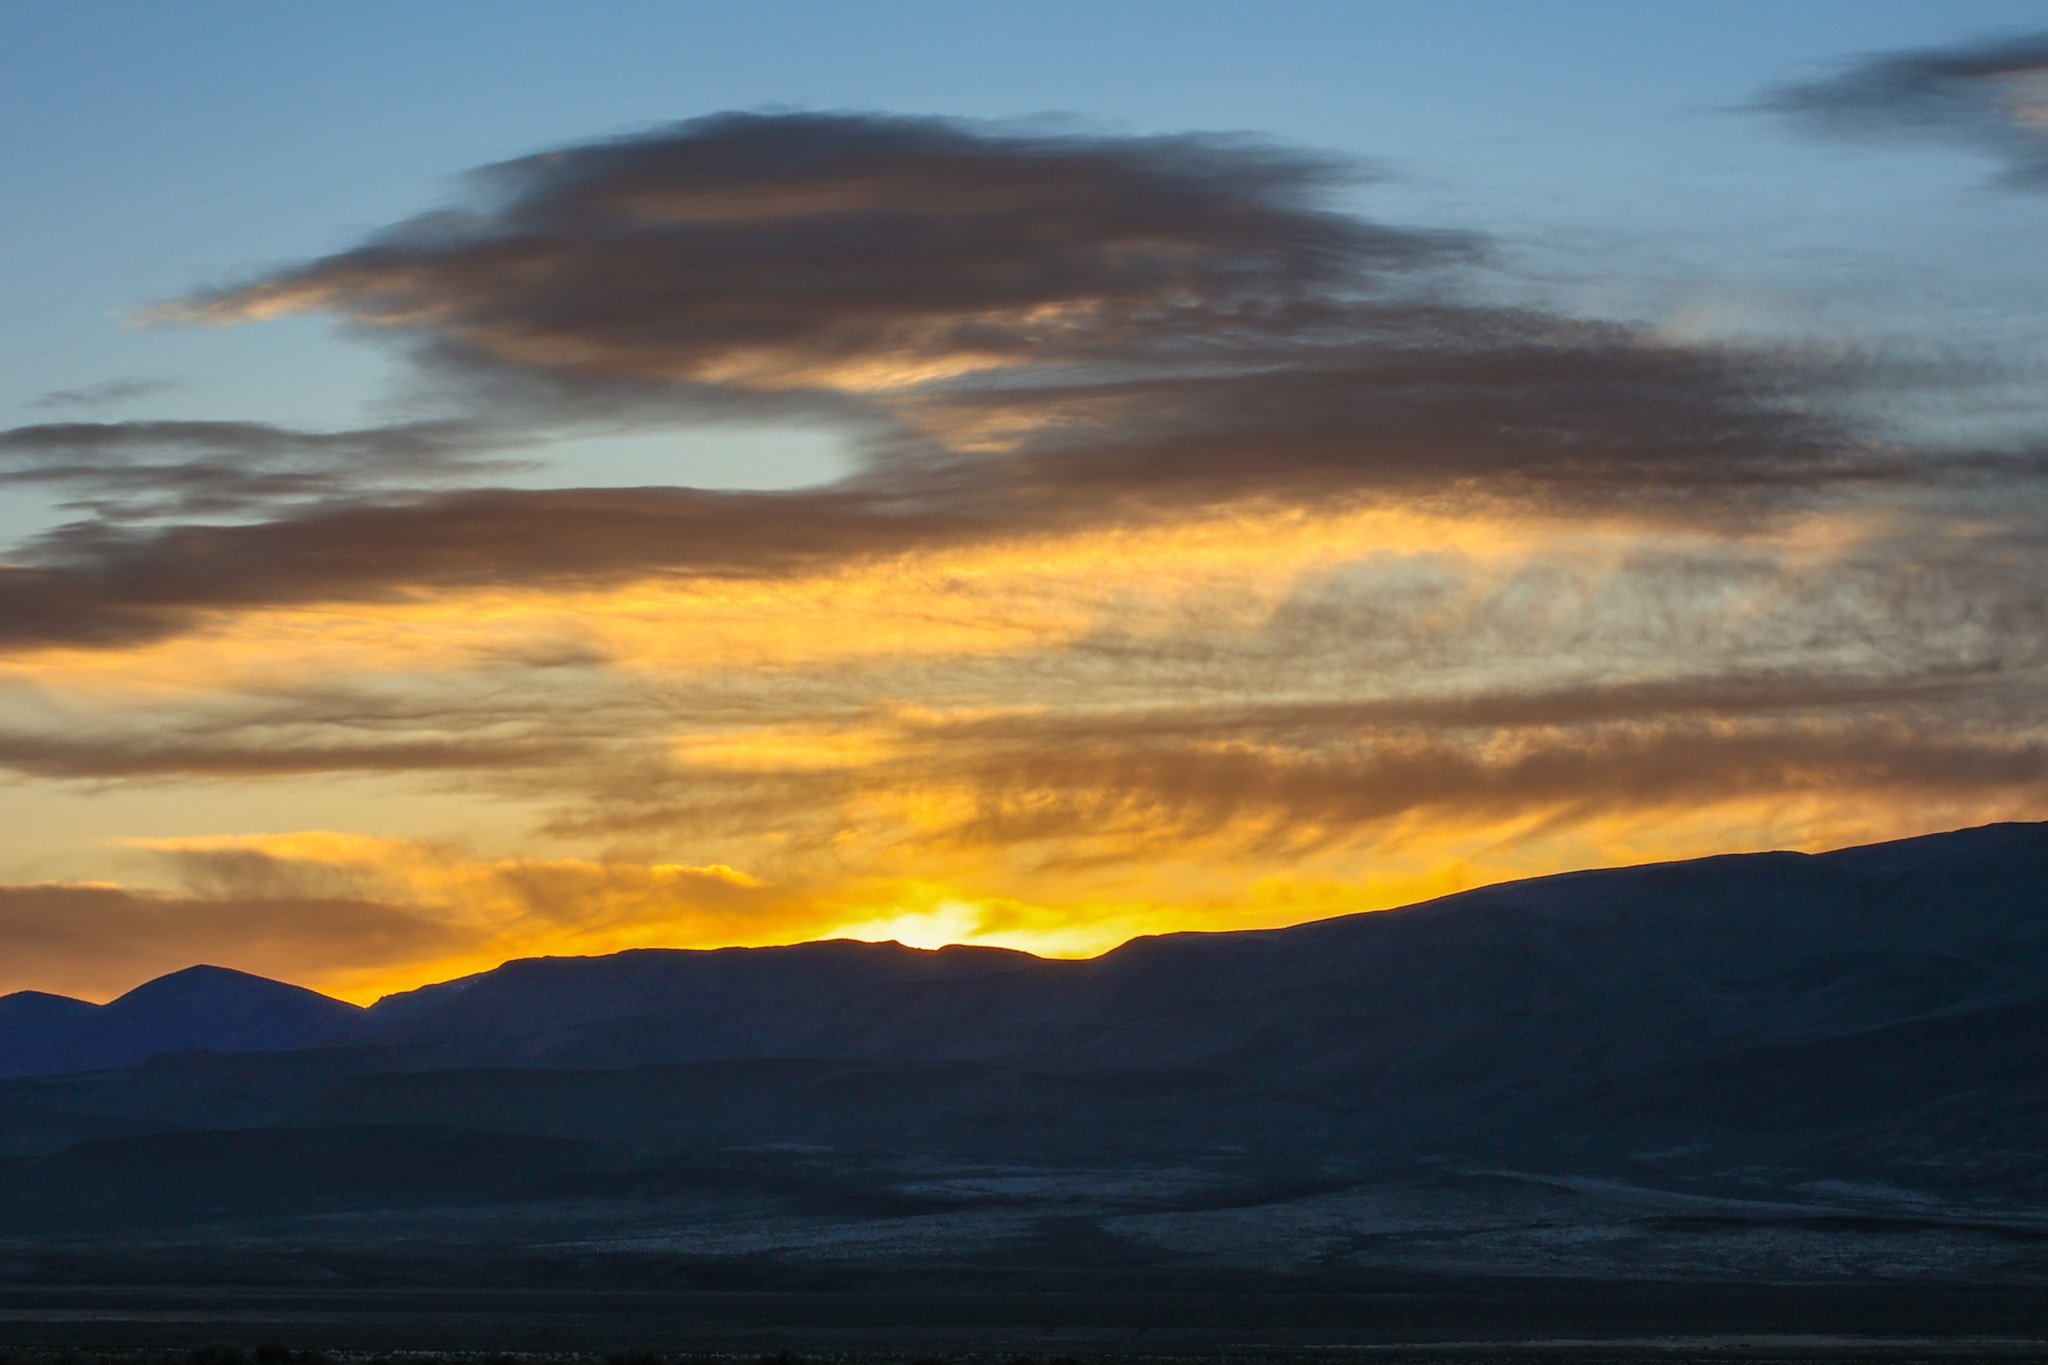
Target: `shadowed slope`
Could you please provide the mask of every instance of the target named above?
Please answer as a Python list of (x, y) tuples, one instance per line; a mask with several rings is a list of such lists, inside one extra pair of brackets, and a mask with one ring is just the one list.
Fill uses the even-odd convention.
[(220, 1052), (279, 1051), (325, 1044), (361, 1034), (367, 1019), (360, 1008), (303, 988), (220, 967), (197, 966), (149, 982), (103, 1006), (29, 991), (0, 998), (0, 1075), (35, 1075), (127, 1066), (158, 1054), (192, 1050)]

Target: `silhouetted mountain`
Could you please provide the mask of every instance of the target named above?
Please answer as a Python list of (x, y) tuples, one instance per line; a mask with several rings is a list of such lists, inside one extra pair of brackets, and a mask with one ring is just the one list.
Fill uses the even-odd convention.
[[(103, 1008), (12, 996), (0, 1008), (75, 1030), (110, 1016), (134, 1022), (138, 1047), (213, 1045), (124, 1069), (1, 1083), (0, 1229), (347, 1212), (383, 1237), (469, 1236), (464, 1218), (409, 1210), (491, 1204), (490, 1226), (622, 1256), (711, 1237), (735, 1256), (913, 1255), (957, 1266), (1011, 1247), (1031, 1265), (1067, 1265), (1082, 1227), (1106, 1265), (1196, 1265), (1315, 1275), (1392, 1262), (1609, 1275), (1654, 1263), (1670, 1274), (1847, 1274), (1912, 1252), (1927, 1275), (2048, 1275), (2048, 825), (2005, 825), (1821, 855), (1757, 854), (1547, 877), (1282, 930), (1147, 937), (1091, 961), (1050, 961), (1004, 950), (855, 943), (534, 959), (384, 1001), (366, 1013), (243, 977), (234, 990), (280, 1011), (248, 1010), (231, 1036), (212, 976), (167, 978)], [(109, 1205), (106, 1163), (135, 1161), (174, 1188)], [(287, 1047), (288, 1019), (318, 1049), (225, 1056), (228, 1036)], [(464, 1151), (506, 1163), (506, 1180), (446, 1174)], [(222, 1194), (239, 1153), (282, 1173)], [(319, 1192), (313, 1173), (331, 1156), (340, 1171), (389, 1167)]]
[(1937, 1014), (1952, 1015), (2048, 996), (2048, 825), (2006, 825), (1823, 855), (1754, 854), (1540, 878), (1456, 895), (1406, 909), (1355, 915), (1280, 930), (1144, 937), (1092, 961), (1055, 961), (997, 949), (955, 947), (932, 952), (848, 941), (704, 952), (665, 950), (513, 962), (439, 997), (380, 1002), (372, 1020), (401, 1005), (379, 1040), (437, 1047), (441, 1059), (469, 1066), (609, 1066), (782, 1056), (1111, 1069), (1197, 1067), (1312, 1084), (1326, 1078), (1406, 1097), (1458, 1088), (1553, 1084), (1757, 1047), (1811, 1043)]
[(26, 991), (0, 997), (0, 1077), (74, 1069), (67, 1044), (100, 1008), (88, 1002), (42, 992)]
[(241, 1052), (287, 1050), (325, 1044), (362, 1034), (368, 1017), (359, 1007), (292, 985), (225, 968), (197, 966), (146, 983), (104, 1006), (28, 991), (0, 998), (0, 1075), (36, 1075), (127, 1066), (158, 1054), (182, 1051)]
[(1008, 950), (959, 946), (924, 952), (897, 944), (835, 940), (764, 949), (634, 950), (598, 958), (544, 958), (516, 961), (461, 983), (462, 989), (420, 1002), (420, 992), (381, 1001), (370, 1012), (386, 1042), (439, 1044), (446, 1054), (484, 1065), (624, 1065), (755, 1057), (819, 1057), (942, 1060), (1014, 1055), (1014, 1029), (1028, 1025), (1036, 992), (1056, 994), (1078, 965)]

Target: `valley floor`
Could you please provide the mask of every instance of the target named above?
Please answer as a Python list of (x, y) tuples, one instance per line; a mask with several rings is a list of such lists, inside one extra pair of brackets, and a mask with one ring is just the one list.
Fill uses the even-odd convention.
[(288, 1214), (185, 1209), (177, 1220), (0, 1231), (0, 1285), (99, 1283), (346, 1288), (532, 1287), (672, 1291), (816, 1291), (1154, 1288), (1346, 1292), (1462, 1280), (1854, 1285), (2027, 1284), (2048, 1299), (2048, 1211), (2020, 1201), (1947, 1199), (1890, 1186), (1789, 1180), (1664, 1187), (1577, 1176), (1439, 1166), (1351, 1174), (1229, 1165), (1025, 1166), (803, 1150), (757, 1153), (672, 1173), (660, 1182), (529, 1201), (386, 1202), (379, 1208), (305, 1206)]
[(0, 1290), (0, 1357), (30, 1365), (85, 1365), (77, 1351), (116, 1352), (109, 1365), (154, 1365), (138, 1354), (222, 1343), (274, 1343), (370, 1358), (393, 1352), (514, 1353), (538, 1365), (592, 1365), (607, 1352), (752, 1359), (792, 1351), (806, 1358), (785, 1365), (918, 1360), (1022, 1364), (1018, 1356), (1159, 1362), (1243, 1360), (1504, 1361), (2048, 1361), (2048, 1303), (2038, 1291), (1996, 1287), (1595, 1285), (1564, 1282), (1444, 1282), (1364, 1294), (871, 1292), (639, 1293), (522, 1290), (428, 1291), (169, 1289), (57, 1286)]

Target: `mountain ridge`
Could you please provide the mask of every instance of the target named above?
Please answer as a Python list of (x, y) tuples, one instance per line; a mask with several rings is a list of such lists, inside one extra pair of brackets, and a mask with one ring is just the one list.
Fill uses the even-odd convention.
[[(2048, 824), (2015, 824), (1820, 854), (1763, 853), (1561, 874), (1282, 929), (1146, 936), (1092, 960), (836, 940), (784, 947), (533, 958), (360, 1008), (294, 996), (320, 1044), (259, 1052), (175, 1050), (117, 1068), (0, 1079), (0, 1258), (35, 1266), (52, 1231), (89, 1238), (123, 1264), (155, 1245), (152, 1274), (183, 1275), (196, 1247), (294, 1246), (304, 1273), (447, 1278), (588, 1273), (635, 1285), (677, 1275), (1039, 1276), (1063, 1284), (1083, 1251), (1093, 1271), (1167, 1284), (1191, 1274), (1360, 1285), (1408, 1274), (1834, 1278), (1902, 1275), (2048, 1284)], [(204, 971), (132, 995), (128, 1008), (205, 999), (213, 986), (273, 999), (273, 983)], [(77, 1012), (51, 997), (0, 1010)]]
[[(1470, 958), (1507, 949), (1547, 956), (1546, 970), (1568, 979), (1567, 945), (1547, 943), (1545, 925), (1586, 919), (1589, 900), (1606, 903), (1644, 877), (1657, 882), (1661, 899), (1623, 914), (1684, 911), (1671, 884), (1766, 871), (1809, 887), (1817, 898), (1840, 899), (1841, 886), (1822, 887), (1828, 873), (1865, 877), (1909, 876), (1930, 859), (2048, 846), (2048, 823), (2007, 822), (1816, 853), (1765, 851), (1556, 873), (1498, 883), (1385, 910), (1355, 912), (1273, 929), (1175, 932), (1138, 936), (1090, 959), (1047, 959), (1014, 949), (959, 944), (926, 951), (891, 942), (833, 939), (759, 947), (633, 949), (613, 954), (518, 957), (487, 971), (388, 995), (365, 1008), (235, 969), (200, 964), (153, 979), (102, 1006), (33, 990), (0, 996), (0, 1077), (128, 1065), (173, 1051), (284, 1050), (373, 1039), (399, 1044), (491, 1035), (507, 1038), (633, 1019), (670, 1017), (679, 973), (695, 973), (698, 992), (755, 992), (751, 1007), (763, 1014), (776, 1002), (758, 992), (779, 991), (791, 1007), (823, 991), (851, 989), (832, 969), (857, 964), (873, 969), (862, 989), (896, 988), (901, 1009), (969, 981), (1003, 995), (1006, 977), (1061, 983), (1071, 993), (1093, 978), (1115, 980), (1145, 959), (1178, 959), (1177, 968), (1225, 1000), (1243, 994), (1278, 945), (1333, 940), (1355, 951), (1358, 941), (1429, 937), (1434, 919), (1459, 918)], [(1698, 953), (1727, 953), (1756, 923), (1717, 905), (1717, 925), (1691, 926)], [(697, 1022), (725, 1030), (767, 1027), (758, 1020), (709, 1019), (700, 1011)], [(554, 988), (579, 977), (595, 978), (581, 998)], [(1839, 912), (1830, 916), (1831, 931), (1852, 927)], [(2037, 860), (2048, 877), (2048, 853)]]
[(0, 998), (0, 1077), (122, 1067), (175, 1051), (276, 1051), (339, 1041), (362, 1034), (367, 1011), (306, 988), (230, 968), (201, 963), (149, 980), (103, 1005), (42, 992), (18, 992)]

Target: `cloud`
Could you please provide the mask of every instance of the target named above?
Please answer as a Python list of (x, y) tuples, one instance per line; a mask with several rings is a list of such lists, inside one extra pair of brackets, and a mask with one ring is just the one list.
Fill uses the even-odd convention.
[(1855, 59), (1823, 79), (1777, 87), (1759, 100), (1760, 109), (1787, 117), (1800, 126), (1832, 136), (1951, 145), (1978, 152), (2002, 163), (2000, 182), (2014, 189), (2048, 192), (2048, 33), (2030, 33), (1950, 47), (1889, 52)]
[(377, 906), (391, 921), (432, 926), (427, 938), (410, 946), (411, 957), (387, 957), (374, 942), (349, 946), (342, 936), (314, 971), (320, 983), (356, 998), (492, 967), (512, 957), (557, 952), (605, 952), (634, 947), (777, 943), (825, 934), (838, 912), (802, 887), (779, 887), (731, 866), (580, 858), (481, 858), (451, 844), (400, 838), (378, 838), (316, 830), (287, 833), (130, 841), (162, 863), (196, 901), (221, 906), (326, 901)]
[(124, 376), (74, 388), (51, 390), (30, 401), (29, 407), (40, 409), (97, 408), (117, 405), (182, 387), (178, 381), (162, 377), (144, 376)]
[(561, 811), (568, 828), (593, 832), (609, 821), (745, 846), (760, 830), (775, 830), (774, 859), (822, 859), (872, 875), (998, 873), (997, 883), (1049, 887), (1075, 866), (1111, 868), (1122, 882), (1170, 882), (1193, 874), (1227, 880), (1291, 865), (1309, 852), (1336, 851), (1356, 862), (1401, 826), (1424, 822), (1443, 832), (1512, 819), (1599, 822), (1855, 794), (1877, 806), (1974, 801), (1999, 811), (2023, 810), (2048, 796), (2048, 737), (2022, 716), (2012, 733), (1978, 736), (1956, 722), (1973, 710), (1971, 701), (1900, 686), (1799, 687), (1793, 680), (1784, 696), (1765, 700), (1754, 688), (1679, 687), (1478, 699), (1460, 704), (1290, 705), (1062, 712), (933, 725), (863, 722), (727, 731), (718, 747), (693, 735), (677, 753), (680, 770), (639, 769)]
[(321, 980), (338, 964), (394, 966), (446, 954), (461, 942), (454, 930), (404, 907), (348, 898), (271, 896), (232, 898), (170, 895), (106, 885), (52, 884), (0, 886), (0, 937), (9, 947), (0, 969), (0, 992), (34, 988), (102, 1000), (154, 977), (204, 961), (292, 980)]
[(1282, 365), (1113, 385), (1053, 397), (1062, 421), (1023, 437), (1008, 460), (1015, 483), (1123, 505), (1212, 505), (1253, 498), (1300, 506), (1388, 498), (1471, 508), (1644, 513), (1664, 520), (1705, 521), (1723, 510), (1749, 516), (1823, 492), (1896, 482), (1908, 471), (1877, 454), (1843, 424), (1795, 401), (1796, 375), (1783, 364), (1694, 349), (1657, 348), (1627, 329), (1503, 311), (1439, 306), (1426, 319), (1404, 310), (1393, 333), (1368, 315), (1357, 318), (1365, 339), (1300, 348)]
[(352, 250), (184, 301), (169, 315), (223, 323), (320, 310), (421, 340), (452, 360), (563, 380), (895, 393), (966, 375), (1032, 373), (1160, 356), (1189, 361), (1220, 343), (1297, 334), (1326, 317), (1323, 300), (1474, 253), (1467, 234), (1386, 227), (1330, 212), (1318, 203), (1355, 172), (1334, 160), (1241, 137), (1089, 137), (1014, 130), (940, 119), (838, 114), (723, 114), (654, 133), (544, 152), (475, 173), (472, 203), (407, 221)]
[[(1113, 768), (1142, 773), (1156, 756), (1211, 755), (1225, 740), (1285, 762), (1365, 765), (1433, 736), (1445, 743), (1446, 772), (1517, 745), (1638, 743), (1701, 726), (1734, 739), (1783, 726), (1819, 763), (1827, 734), (1853, 759), (1872, 724), (1912, 726), (1930, 739), (1998, 730), (2025, 742), (2048, 629), (2036, 587), (2043, 548), (1963, 528), (1948, 536), (1878, 523), (1857, 536), (1818, 518), (1799, 536), (1650, 545), (1629, 534), (1371, 519), (1175, 525), (1151, 536), (1040, 542), (978, 560), (956, 555), (783, 581), (559, 598), (460, 597), (428, 609), (395, 602), (383, 616), (312, 612), (289, 632), (254, 623), (152, 651), (38, 664), (25, 674), (72, 703), (21, 690), (0, 725), (0, 760), (26, 774), (72, 780), (240, 780), (328, 772), (407, 776), (541, 804), (584, 830), (700, 827), (743, 840), (752, 821), (829, 841), (868, 791), (1001, 789), (1006, 771), (1032, 772), (1039, 752), (1111, 756)], [(1701, 738), (1699, 783), (1718, 780)]]
[(103, 519), (206, 517), (255, 513), (296, 504), (362, 494), (380, 487), (415, 487), (512, 468), (498, 450), (509, 438), (472, 422), (442, 420), (333, 432), (309, 432), (262, 423), (233, 421), (150, 421), (49, 423), (0, 430), (0, 485), (46, 486), (63, 492), (71, 508), (86, 510)]
[(417, 592), (533, 587), (563, 590), (664, 577), (777, 578), (962, 538), (975, 528), (976, 511), (839, 491), (789, 495), (656, 489), (480, 490), (329, 506), (254, 524), (123, 529), (96, 522), (61, 528), (34, 544), (26, 561), (0, 567), (0, 647), (49, 644), (116, 645), (154, 639), (189, 628), (206, 613), (324, 602), (377, 603)]
[[(8, 477), (70, 487), (97, 517), (40, 536), (0, 566), (0, 648), (127, 645), (211, 625), (229, 613), (515, 589), (558, 592), (643, 582), (779, 580), (982, 547), (1260, 509), (1325, 516), (1371, 506), (1729, 526), (1880, 493), (2039, 484), (2038, 452), (1916, 453), (1842, 415), (1840, 366), (1670, 342), (1629, 327), (1483, 303), (1467, 268), (1488, 246), (1469, 234), (1371, 222), (1331, 206), (1355, 171), (1327, 158), (1238, 136), (1106, 137), (875, 114), (720, 115), (629, 138), (566, 147), (477, 171), (468, 203), (402, 223), (347, 251), (184, 300), (167, 314), (217, 323), (321, 311), (410, 347), (464, 417), (351, 432), (305, 433), (245, 423), (114, 423), (23, 428), (0, 436)], [(421, 489), (427, 480), (473, 479), (497, 449), (598, 422), (698, 424), (777, 410), (841, 424), (863, 461), (844, 481), (775, 495), (683, 489)]]
[(219, 737), (168, 737), (160, 734), (0, 733), (0, 766), (23, 775), (70, 780), (104, 781), (161, 778), (239, 780), (346, 773), (418, 773), (535, 766), (570, 755), (567, 746), (450, 736), (380, 743), (373, 740), (326, 744), (270, 741), (254, 725)]
[(943, 120), (843, 114), (721, 115), (633, 138), (563, 148), (476, 172), (472, 203), (405, 222), (355, 249), (171, 305), (165, 316), (223, 323), (324, 311), (412, 345), (433, 362), (498, 377), (497, 395), (599, 389), (610, 403), (647, 395), (781, 395), (864, 407), (875, 493), (1044, 498), (1048, 477), (1188, 497), (1461, 484), (1507, 472), (1524, 496), (1548, 481), (1687, 479), (1780, 482), (1868, 454), (1799, 401), (1797, 367), (1700, 347), (1674, 347), (1631, 329), (1479, 303), (1464, 270), (1488, 248), (1472, 234), (1372, 222), (1330, 207), (1347, 168), (1312, 154), (1237, 137), (1065, 137)]
[(1296, 855), (1322, 846), (1367, 847), (1394, 822), (1434, 816), (1452, 824), (1534, 815), (1572, 821), (1768, 797), (1783, 801), (1806, 793), (1858, 791), (1868, 798), (1961, 793), (2035, 803), (2048, 795), (2048, 743), (2038, 738), (1981, 741), (1921, 736), (1902, 725), (1845, 723), (1741, 725), (1662, 722), (1643, 726), (1581, 726), (1552, 731), (1500, 728), (1480, 736), (1356, 734), (1347, 744), (1320, 735), (1311, 747), (1289, 748), (1232, 739), (1150, 744), (1039, 745), (991, 754), (959, 804), (959, 818), (941, 823), (924, 836), (934, 844), (1041, 846), (1050, 858), (1128, 860), (1213, 839), (1240, 857)]
[[(258, 522), (127, 526), (100, 520), (75, 523), (41, 535), (0, 566), (0, 652), (53, 646), (128, 647), (215, 624), (232, 614), (345, 604), (365, 609), (480, 593), (576, 594), (639, 584), (712, 590), (719, 584), (788, 582), (880, 570), (878, 565), (942, 572), (947, 563), (1031, 553), (1065, 540), (1124, 534), (1139, 539), (1205, 517), (1251, 525), (1276, 512), (1282, 520), (1341, 516), (1378, 505), (1345, 497), (1360, 464), (1334, 421), (1292, 452), (1277, 442), (1267, 460), (1238, 457), (1255, 446), (1249, 419), (1210, 394), (1161, 422), (1178, 429), (1169, 437), (1125, 453), (1157, 477), (1094, 467), (1075, 449), (1046, 449), (981, 482), (942, 478), (898, 489), (857, 482), (783, 493), (725, 492), (671, 487), (395, 492), (377, 500), (332, 502)], [(1658, 522), (1680, 493), (1689, 493), (1697, 522), (1738, 531), (1768, 515), (1775, 492), (1804, 491), (1810, 475), (1764, 461), (1745, 476), (1737, 455), (1719, 464), (1699, 456), (1708, 435), (1675, 420), (1661, 447), (1602, 459), (1598, 441), (1525, 434), (1527, 448), (1555, 439), (1560, 447), (1553, 488), (1569, 480), (1612, 504), (1603, 515), (1625, 519), (1646, 500)], [(2039, 513), (2038, 461), (2003, 456), (1935, 458), (1838, 472), (1842, 483), (1883, 490), (1896, 479), (1957, 500), (1954, 515), (2023, 520)], [(1514, 502), (1488, 497), (1477, 505), (1456, 496), (1460, 485), (1521, 487), (1504, 443), (1462, 449), (1402, 443), (1397, 431), (1388, 449), (1427, 450), (1439, 459), (1435, 474), (1415, 466), (1381, 472), (1388, 507), (1396, 495), (1482, 522), (1515, 515)], [(1589, 516), (1566, 508), (1523, 506), (1523, 517)], [(1667, 466), (1626, 476), (1623, 459)], [(1275, 420), (1298, 424), (1331, 415), (1298, 412)], [(1196, 419), (1217, 413), (1215, 428), (1203, 430)]]

